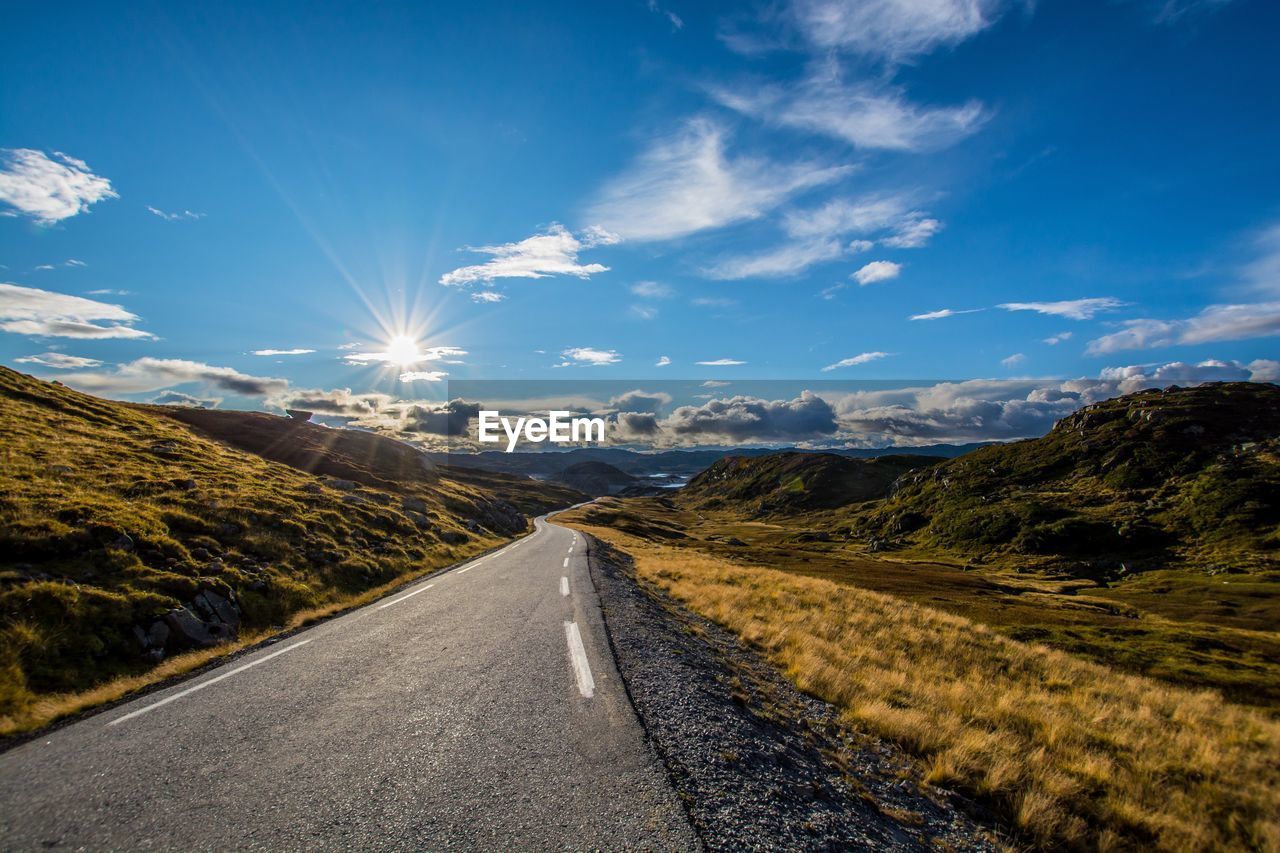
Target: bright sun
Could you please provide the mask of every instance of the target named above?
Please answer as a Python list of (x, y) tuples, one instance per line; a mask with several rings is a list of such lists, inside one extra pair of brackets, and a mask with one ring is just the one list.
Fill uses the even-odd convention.
[(386, 352), (387, 360), (401, 366), (411, 365), (421, 360), (421, 353), (415, 340), (409, 336), (400, 335), (392, 338), (387, 345)]

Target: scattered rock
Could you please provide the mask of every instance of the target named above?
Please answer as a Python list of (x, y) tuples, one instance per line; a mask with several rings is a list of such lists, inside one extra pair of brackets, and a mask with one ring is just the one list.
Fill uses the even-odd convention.
[(342, 491), (351, 491), (360, 488), (360, 484), (351, 480), (336, 478), (326, 478), (321, 481), (325, 486)]

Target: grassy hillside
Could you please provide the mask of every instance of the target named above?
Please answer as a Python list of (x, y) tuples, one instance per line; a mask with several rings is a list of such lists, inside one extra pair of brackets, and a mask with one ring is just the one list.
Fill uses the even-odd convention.
[(1216, 383), (1197, 387), (1146, 391), (1095, 404), (1061, 421), (1043, 438), (986, 448), (903, 478), (890, 499), (860, 520), (857, 532), (880, 539), (887, 546), (945, 550), (990, 561), (1012, 556), (1077, 576), (1116, 577), (1143, 570), (1190, 564), (1225, 572), (1280, 569), (1280, 386), (1257, 383)]
[[(484, 550), (526, 529), (527, 519), (514, 507), (485, 489), (426, 471), (397, 443), (374, 436), (351, 436), (258, 414), (173, 412), (104, 401), (0, 367), (0, 734), (21, 731), (146, 682), (148, 675), (178, 671), (219, 651), (367, 596), (407, 578)], [(526, 511), (571, 503), (572, 491), (487, 475), (523, 495)], [(292, 463), (288, 465), (234, 448), (180, 422), (198, 418), (245, 445), (271, 438), (259, 451)]]
[(708, 509), (731, 507), (751, 516), (763, 516), (837, 507), (852, 503), (886, 497), (893, 482), (905, 473), (937, 464), (938, 458), (901, 455), (890, 455), (869, 459), (857, 459), (828, 454), (784, 452), (756, 457), (730, 456), (716, 462), (691, 480), (677, 497), (681, 504)]

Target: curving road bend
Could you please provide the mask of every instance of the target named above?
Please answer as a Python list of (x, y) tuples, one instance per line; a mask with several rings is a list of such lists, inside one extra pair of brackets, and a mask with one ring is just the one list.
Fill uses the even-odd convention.
[(57, 849), (541, 848), (694, 849), (700, 845), (636, 717), (616, 670), (589, 575), (582, 536), (539, 518), (534, 533), (505, 548), (190, 679), (93, 716), (0, 755), (0, 847), (6, 850)]

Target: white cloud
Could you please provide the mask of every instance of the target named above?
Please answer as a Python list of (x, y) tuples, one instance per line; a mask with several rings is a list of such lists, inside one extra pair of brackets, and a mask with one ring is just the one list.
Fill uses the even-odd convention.
[(35, 267), (35, 271), (49, 271), (55, 269), (54, 265), (50, 264), (42, 264)]
[(124, 338), (153, 338), (152, 334), (131, 326), (141, 318), (122, 307), (81, 297), (25, 287), (10, 283), (0, 283), (0, 330), (23, 335), (93, 339)]
[(732, 307), (738, 305), (737, 300), (725, 297), (698, 297), (691, 300), (691, 304), (701, 307)]
[(42, 354), (16, 358), (15, 363), (33, 364), (56, 369), (81, 369), (95, 367), (103, 364), (100, 360), (84, 357), (68, 355), (56, 352), (47, 352)]
[(313, 349), (297, 348), (295, 349), (265, 349), (252, 351), (251, 354), (257, 356), (289, 356), (307, 354), (317, 352)]
[[(791, 240), (765, 252), (725, 258), (703, 272), (709, 277), (716, 279), (737, 279), (761, 276), (783, 276), (799, 274), (814, 264), (834, 260), (871, 249), (874, 245), (872, 240), (860, 239), (845, 242), (851, 234), (866, 235), (893, 229), (894, 234), (881, 242), (901, 239), (913, 247), (923, 246), (928, 236), (941, 227), (936, 220), (926, 219), (922, 212), (912, 209), (906, 195), (880, 194), (854, 199), (835, 199), (815, 208), (788, 211), (782, 216), (781, 227)], [(922, 228), (922, 221), (934, 224)]]
[(711, 88), (709, 94), (724, 106), (772, 125), (802, 129), (841, 139), (858, 148), (903, 151), (937, 150), (975, 132), (986, 120), (987, 112), (979, 102), (971, 101), (961, 106), (929, 107), (910, 103), (902, 89), (878, 83), (863, 82), (851, 84), (844, 82), (838, 63), (823, 62), (805, 79), (793, 86), (753, 85), (735, 89)]
[(1207, 360), (1194, 364), (1178, 361), (1158, 365), (1146, 364), (1103, 368), (1099, 374), (1101, 379), (1126, 383), (1130, 385), (1137, 383), (1154, 385), (1175, 383), (1180, 384), (1193, 384), (1216, 381), (1270, 381), (1278, 362), (1261, 360), (1246, 364), (1234, 361)]
[(1115, 310), (1127, 304), (1117, 299), (1109, 297), (1089, 298), (1051, 302), (1024, 302), (1004, 303), (996, 306), (1007, 311), (1031, 311), (1043, 314), (1078, 320), (1088, 320), (1100, 313)]
[(629, 313), (635, 318), (646, 321), (656, 319), (659, 313), (657, 309), (651, 306), (640, 304), (634, 304), (629, 307)]
[(88, 266), (86, 262), (76, 259), (69, 259), (64, 262), (64, 266), (82, 268)]
[(744, 365), (748, 362), (729, 358), (721, 358), (715, 360), (699, 361), (695, 364), (702, 366), (737, 366)]
[(238, 395), (253, 397), (282, 393), (289, 385), (285, 379), (247, 375), (229, 367), (214, 366), (199, 362), (179, 359), (161, 359), (146, 357), (125, 364), (117, 365), (112, 372), (86, 372), (67, 374), (60, 378), (65, 384), (82, 390), (99, 393), (138, 393), (156, 391), (173, 386), (199, 382)]
[(445, 285), (463, 285), (478, 281), (490, 282), (500, 278), (526, 278), (537, 279), (559, 275), (569, 275), (584, 278), (610, 269), (602, 264), (578, 264), (578, 253), (583, 250), (618, 242), (617, 236), (598, 227), (587, 229), (575, 235), (561, 224), (553, 224), (544, 232), (517, 242), (491, 246), (469, 247), (467, 251), (494, 256), (484, 264), (461, 267), (441, 276), (439, 283)]
[(984, 309), (966, 309), (962, 310), (944, 309), (934, 311), (910, 316), (909, 319), (913, 321), (944, 319), (949, 317), (972, 313), (978, 313)]
[(1044, 343), (1045, 343), (1051, 346), (1055, 346), (1072, 338), (1074, 334), (1070, 331), (1065, 331), (1044, 339)]
[(1269, 296), (1280, 296), (1280, 223), (1273, 223), (1265, 228), (1255, 239), (1254, 243), (1257, 253), (1256, 257), (1245, 266), (1242, 272), (1245, 284), (1253, 291)]
[(788, 17), (810, 43), (819, 48), (842, 50), (876, 59), (901, 62), (937, 49), (956, 45), (974, 36), (993, 24), (1011, 3), (1000, 0), (793, 0), (788, 9)]
[(443, 360), (447, 363), (459, 363), (453, 360), (468, 354), (466, 350), (453, 346), (433, 346), (424, 348), (419, 348), (416, 357), (406, 360), (405, 355), (401, 353), (390, 353), (386, 351), (374, 351), (348, 352), (341, 357), (350, 364), (363, 364), (384, 362), (404, 365)]
[(0, 200), (17, 211), (8, 215), (25, 215), (44, 224), (52, 224), (88, 210), (89, 206), (101, 200), (119, 197), (107, 179), (93, 174), (86, 162), (55, 151), (52, 158), (35, 149), (0, 149)]
[(917, 212), (912, 214), (900, 224), (898, 232), (881, 240), (883, 244), (892, 248), (909, 249), (924, 247), (932, 237), (942, 230), (942, 223), (937, 219), (925, 217)]
[(758, 254), (725, 258), (702, 272), (709, 278), (719, 280), (735, 280), (754, 277), (774, 277), (796, 275), (817, 263), (839, 259), (845, 254), (845, 248), (839, 240), (816, 240), (784, 244), (771, 250)]
[(632, 285), (630, 289), (633, 294), (642, 298), (653, 299), (665, 299), (674, 296), (675, 292), (673, 288), (665, 284), (653, 281), (639, 281)]
[(274, 393), (265, 400), (265, 406), (278, 409), (297, 408), (339, 418), (351, 419), (372, 416), (391, 404), (391, 396), (377, 393), (355, 393), (349, 388), (326, 389), (287, 389)]
[(839, 369), (863, 364), (889, 357), (891, 353), (877, 351), (873, 352), (865, 352), (852, 357), (843, 359), (833, 364), (820, 368), (824, 372), (828, 372)]
[(470, 297), (473, 302), (484, 303), (496, 303), (504, 300), (506, 296), (498, 291), (485, 290), (487, 291), (478, 291), (470, 293)]
[(85, 291), (86, 295), (110, 295), (123, 296), (132, 295), (131, 291), (121, 289), (103, 288)]
[(1141, 349), (1170, 346), (1177, 344), (1199, 344), (1211, 342), (1239, 340), (1280, 335), (1280, 302), (1209, 306), (1192, 318), (1168, 321), (1149, 319), (1139, 319), (1124, 321), (1122, 330), (1098, 338), (1089, 342), (1086, 351), (1090, 354), (1102, 354), (1131, 349)]
[(1002, 365), (1007, 368), (1012, 368), (1026, 361), (1025, 355), (1021, 353), (1015, 353), (1001, 360)]
[(616, 363), (621, 360), (621, 355), (614, 350), (602, 350), (585, 347), (566, 348), (562, 352), (562, 356), (566, 361), (559, 366), (568, 366), (574, 363), (593, 366), (603, 366)]
[(676, 134), (656, 140), (629, 168), (605, 185), (588, 215), (625, 239), (639, 241), (665, 240), (760, 217), (797, 192), (831, 182), (851, 172), (850, 166), (828, 166), (810, 162), (784, 164), (757, 157), (728, 157), (725, 151), (727, 132), (717, 124), (702, 118), (689, 121)]
[(422, 381), (435, 382), (440, 381), (449, 374), (443, 371), (412, 371), (399, 374), (399, 381), (407, 383), (417, 381)]
[(670, 358), (664, 355), (659, 357), (659, 358), (655, 364), (656, 367), (664, 367), (669, 365), (672, 363)]
[(152, 206), (148, 205), (147, 210), (154, 215), (159, 217), (167, 221), (188, 220), (197, 220), (205, 217), (205, 213), (199, 213), (188, 210), (184, 210), (180, 212), (167, 212)]
[(901, 265), (890, 261), (874, 261), (865, 265), (853, 273), (850, 277), (862, 286), (893, 279), (898, 277), (901, 271)]

